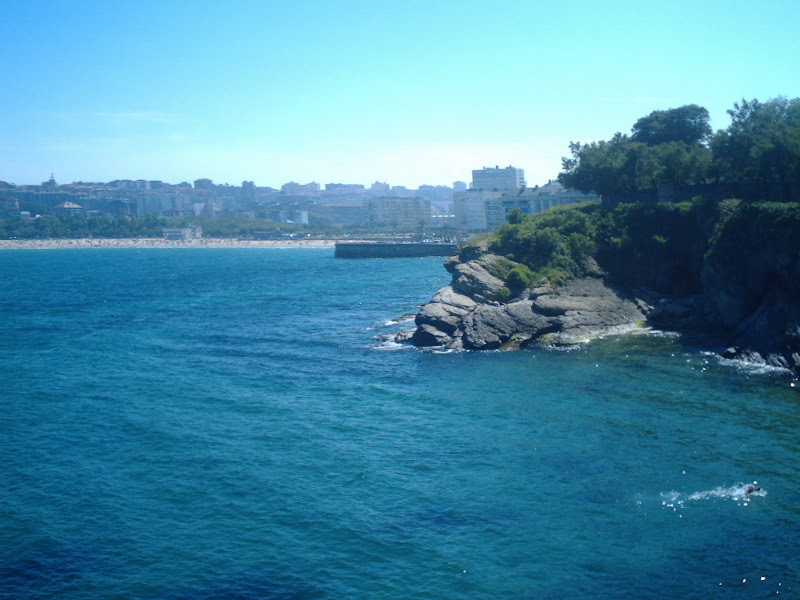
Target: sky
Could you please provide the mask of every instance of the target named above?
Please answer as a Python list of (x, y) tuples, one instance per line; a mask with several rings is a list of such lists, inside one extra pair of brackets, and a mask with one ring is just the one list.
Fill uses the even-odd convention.
[(795, 0), (596, 1), (336, 0), (187, 1), (0, 1), (0, 180), (18, 184), (38, 184), (54, 174), (58, 182), (146, 179), (176, 183), (203, 178), (238, 186), (245, 180), (277, 188), (287, 181), (370, 184), (376, 180), (411, 188), (470, 180), (473, 168), (511, 165), (524, 169), (529, 186), (556, 178), (571, 141), (608, 140), (617, 130), (627, 134), (635, 121), (651, 112), (694, 103), (708, 108), (715, 131), (730, 124), (726, 111), (738, 100), (800, 97), (800, 3)]

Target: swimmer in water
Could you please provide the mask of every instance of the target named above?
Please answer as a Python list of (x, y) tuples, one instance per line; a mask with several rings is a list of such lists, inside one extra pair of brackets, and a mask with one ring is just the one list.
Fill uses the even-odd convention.
[(760, 490), (761, 489), (755, 482), (752, 484), (748, 484), (744, 486), (743, 493), (744, 495), (748, 495)]

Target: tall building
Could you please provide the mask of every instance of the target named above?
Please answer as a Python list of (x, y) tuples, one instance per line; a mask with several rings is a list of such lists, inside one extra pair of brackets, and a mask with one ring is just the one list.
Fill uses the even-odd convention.
[(457, 181), (453, 183), (453, 191), (456, 192), (466, 191), (468, 188), (467, 183), (462, 181)]
[(496, 166), (495, 168), (487, 168), (485, 167), (481, 170), (472, 170), (472, 189), (489, 190), (505, 190), (516, 189), (525, 187), (524, 170), (510, 166), (502, 169)]
[(243, 181), (240, 194), (241, 202), (241, 207), (251, 208), (256, 202), (256, 187), (253, 181)]

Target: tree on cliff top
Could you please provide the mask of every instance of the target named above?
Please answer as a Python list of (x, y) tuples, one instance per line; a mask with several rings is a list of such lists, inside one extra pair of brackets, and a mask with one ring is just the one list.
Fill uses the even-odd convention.
[(681, 142), (687, 144), (703, 144), (711, 137), (712, 131), (709, 121), (708, 109), (692, 104), (673, 109), (652, 111), (648, 116), (640, 118), (633, 126), (631, 139), (636, 142), (646, 143), (650, 146), (672, 142)]
[(678, 185), (702, 181), (712, 176), (725, 180), (763, 184), (800, 182), (800, 97), (790, 100), (780, 97), (764, 103), (743, 100), (728, 111), (732, 121), (729, 127), (711, 136), (707, 109), (693, 104), (663, 111), (654, 111), (634, 124), (631, 137), (617, 132), (610, 141), (570, 144), (571, 158), (562, 158), (563, 172), (557, 177), (564, 186), (604, 195), (633, 193), (654, 190), (659, 183)]
[(698, 143), (691, 144), (681, 141), (670, 141), (652, 145), (637, 141), (633, 137), (618, 133), (608, 142), (601, 141), (587, 144), (570, 143), (572, 158), (562, 158), (563, 172), (558, 176), (559, 182), (566, 187), (605, 195), (619, 193), (628, 194), (655, 189), (660, 182), (678, 185), (689, 182), (702, 180), (706, 177), (711, 161), (710, 151), (707, 147)]
[(563, 185), (586, 192), (594, 192), (602, 195), (625, 194), (654, 190), (660, 182), (677, 185), (705, 179), (711, 164), (711, 154), (705, 143), (711, 135), (708, 109), (692, 104), (673, 109), (654, 111), (647, 116), (641, 118), (633, 125), (631, 137), (617, 132), (609, 142), (593, 142), (588, 144), (570, 143), (571, 158), (562, 158), (563, 172), (557, 177)]
[(750, 181), (757, 183), (783, 183), (800, 181), (800, 97), (790, 100), (780, 97), (764, 103), (754, 100), (734, 104), (734, 109), (727, 111), (733, 121), (727, 129), (719, 131), (711, 140), (714, 172), (718, 177), (728, 180)]

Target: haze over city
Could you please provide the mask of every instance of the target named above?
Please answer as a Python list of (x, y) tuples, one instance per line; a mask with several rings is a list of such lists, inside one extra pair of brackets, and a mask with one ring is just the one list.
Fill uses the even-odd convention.
[(238, 2), (226, 6), (185, 2), (103, 5), (82, 1), (67, 4), (51, 2), (6, 3), (0, 14), (0, 68), (5, 84), (0, 99), (0, 180), (21, 184), (41, 183), (54, 173), (59, 182), (141, 179), (181, 182), (204, 177), (236, 185), (253, 179), (257, 185), (279, 187), (286, 181), (368, 183), (378, 180), (413, 188), (469, 180), (471, 169), (510, 164), (523, 168), (531, 185), (556, 177), (570, 141), (606, 139), (651, 111), (695, 103), (708, 108), (714, 130), (728, 126), (727, 111), (737, 99), (800, 96), (800, 79), (794, 77), (800, 54), (795, 28), (800, 19), (800, 4), (774, 0), (760, 3), (678, 1), (665, 6), (634, 2), (567, 2), (558, 4), (466, 2)]

